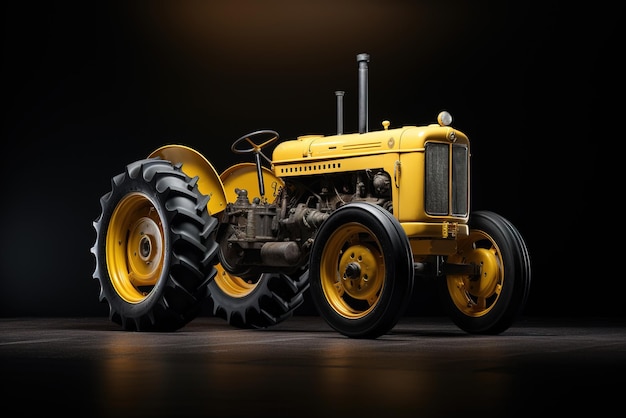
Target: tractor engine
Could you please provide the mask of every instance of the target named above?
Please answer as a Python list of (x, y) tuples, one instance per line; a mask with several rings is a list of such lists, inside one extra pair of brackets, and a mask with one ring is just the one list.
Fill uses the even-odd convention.
[(390, 176), (382, 170), (365, 170), (355, 173), (343, 173), (287, 179), (285, 186), (281, 189), (274, 203), (263, 202), (258, 196), (250, 200), (247, 189), (236, 189), (237, 198), (235, 202), (228, 204), (223, 216), (218, 236), (220, 248), (220, 262), (231, 273), (244, 277), (257, 274), (259, 270), (289, 272), (305, 265), (308, 261), (309, 251), (318, 228), (331, 212), (350, 202), (363, 201), (380, 205), (391, 212)]

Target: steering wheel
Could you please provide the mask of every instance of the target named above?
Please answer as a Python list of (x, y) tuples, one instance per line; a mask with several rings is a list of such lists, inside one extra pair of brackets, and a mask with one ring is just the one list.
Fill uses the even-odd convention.
[[(240, 154), (252, 153), (259, 154), (263, 155), (264, 158), (269, 161), (269, 160), (266, 156), (262, 154), (261, 149), (278, 140), (279, 135), (276, 131), (270, 130), (260, 130), (248, 134), (241, 137), (234, 142), (231, 146), (231, 150), (233, 153)], [(263, 142), (257, 143), (257, 141), (253, 141), (251, 137), (260, 137), (266, 135), (271, 135), (270, 139), (266, 140)], [(239, 149), (238, 145), (244, 142), (246, 142), (252, 146), (246, 149)]]
[[(261, 149), (278, 140), (279, 135), (276, 131), (270, 130), (259, 130), (243, 136), (236, 140), (231, 146), (231, 151), (236, 154), (241, 154), (254, 153), (260, 194), (263, 198), (264, 194), (264, 184), (260, 156), (263, 156), (264, 159), (271, 164), (271, 160), (261, 152)], [(259, 137), (266, 136), (270, 134), (270, 138), (262, 142), (258, 143), (252, 140), (252, 137)], [(236, 147), (243, 142), (247, 142), (251, 147), (246, 149), (240, 149)]]

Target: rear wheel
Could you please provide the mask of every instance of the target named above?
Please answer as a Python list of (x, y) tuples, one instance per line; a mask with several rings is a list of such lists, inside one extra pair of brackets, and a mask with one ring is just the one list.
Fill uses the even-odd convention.
[(264, 328), (278, 324), (293, 316), (293, 312), (304, 302), (304, 293), (308, 288), (308, 271), (301, 270), (299, 275), (288, 275), (280, 273), (261, 273), (253, 279), (249, 277), (243, 278), (226, 271), (222, 264), (218, 264), (215, 279), (209, 286), (213, 315), (226, 320), (230, 325), (240, 328)]
[(472, 214), (469, 221), (470, 233), (468, 237), (460, 240), (457, 254), (447, 258), (449, 263), (474, 263), (481, 267), (481, 277), (474, 277), (467, 275), (449, 275), (441, 281), (440, 288), (444, 306), (455, 324), (468, 333), (483, 334), (498, 334), (508, 329), (525, 306), (529, 291), (531, 279), (531, 267), (528, 249), (519, 231), (507, 220), (498, 214), (488, 211), (477, 211)]
[(101, 198), (101, 214), (94, 224), (96, 239), (91, 251), (95, 255), (96, 266), (92, 277), (98, 280), (101, 288), (100, 301), (109, 303), (110, 319), (128, 330), (147, 331), (171, 331), (181, 328), (198, 315), (202, 302), (208, 295), (208, 285), (216, 273), (214, 263), (218, 249), (213, 237), (218, 221), (207, 212), (208, 197), (200, 193), (197, 186), (198, 177), (190, 178), (170, 162), (156, 159), (145, 159), (128, 165), (125, 172), (113, 178), (111, 191)]
[(353, 203), (344, 206), (332, 213), (321, 226), (315, 238), (310, 258), (310, 283), (312, 300), (318, 311), (331, 327), (342, 334), (354, 338), (377, 338), (392, 329), (406, 309), (412, 293), (414, 276), (413, 259), (408, 239), (401, 226), (391, 213), (377, 206), (363, 203)]

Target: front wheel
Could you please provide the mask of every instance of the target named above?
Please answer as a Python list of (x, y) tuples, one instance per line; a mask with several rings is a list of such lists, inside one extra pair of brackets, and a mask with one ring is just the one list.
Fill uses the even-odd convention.
[(346, 336), (354, 338), (377, 338), (392, 329), (406, 309), (412, 293), (414, 276), (413, 258), (408, 238), (401, 226), (391, 213), (378, 206), (364, 203), (350, 203), (336, 210), (322, 224), (316, 236), (310, 256), (310, 286), (312, 301), (320, 314), (332, 328)]
[(125, 172), (112, 179), (112, 190), (101, 198), (101, 214), (93, 224), (96, 231), (96, 239), (91, 251), (95, 257), (96, 267), (92, 277), (100, 282), (100, 302), (108, 302), (111, 320), (127, 330), (148, 331), (172, 331), (180, 328), (197, 316), (201, 309), (201, 303), (208, 295), (208, 285), (216, 273), (214, 266), (218, 248), (213, 237), (218, 221), (209, 214), (207, 208), (208, 197), (200, 193), (197, 186), (198, 177), (191, 178), (181, 171), (180, 166), (158, 159), (146, 159), (129, 164)]
[(520, 233), (508, 220), (497, 214), (489, 211), (477, 211), (472, 214), (469, 221), (470, 231), (469, 236), (459, 241), (457, 254), (448, 257), (448, 263), (471, 263), (480, 266), (481, 273), (479, 277), (452, 273), (440, 281), (440, 289), (444, 306), (453, 322), (460, 328), (468, 333), (493, 335), (501, 333), (508, 329), (524, 308), (528, 295), (531, 279), (531, 267), (528, 249)]

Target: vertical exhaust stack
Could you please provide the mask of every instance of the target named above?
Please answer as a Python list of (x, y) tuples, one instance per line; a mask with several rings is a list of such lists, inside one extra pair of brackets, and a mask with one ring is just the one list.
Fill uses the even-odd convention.
[(359, 133), (364, 133), (368, 132), (368, 70), (369, 54), (362, 53), (357, 55), (359, 79)]
[(335, 93), (337, 100), (337, 135), (339, 135), (343, 134), (343, 97), (345, 93), (344, 91), (335, 91)]

